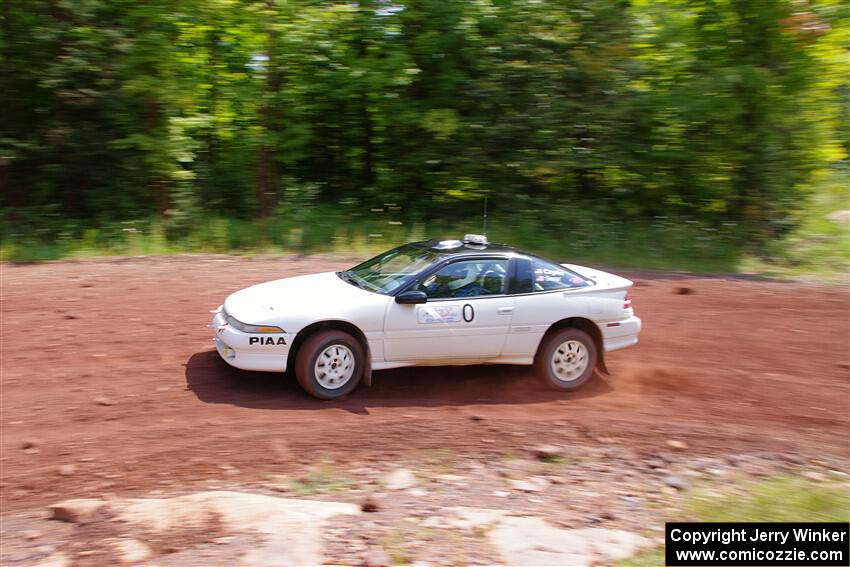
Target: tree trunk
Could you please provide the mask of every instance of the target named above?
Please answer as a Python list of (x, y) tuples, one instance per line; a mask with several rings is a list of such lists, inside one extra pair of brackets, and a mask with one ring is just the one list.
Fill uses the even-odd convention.
[[(155, 212), (162, 217), (168, 209), (170, 204), (169, 185), (167, 179), (163, 176), (161, 172), (154, 168), (150, 182), (150, 184), (154, 197)], [(145, 119), (146, 135), (152, 139), (157, 139), (162, 127), (162, 114), (160, 106), (158, 102), (152, 95), (148, 94), (145, 100)], [(149, 149), (149, 151), (158, 151), (158, 149)]]
[[(15, 39), (12, 35), (11, 8), (11, 0), (5, 0), (2, 4), (2, 12), (3, 32), (2, 69), (0, 69), (0, 91), (7, 93), (12, 93), (16, 92), (13, 85), (15, 74), (12, 52), (12, 46)], [(7, 204), (16, 205), (21, 198), (13, 189), (12, 163), (8, 160), (0, 159), (0, 193)], [(8, 98), (4, 104), (0, 105), (0, 124), (9, 129), (9, 135), (18, 130), (12, 127), (11, 119), (15, 110), (9, 106), (17, 104), (17, 98), (13, 96)]]
[(258, 215), (261, 219), (270, 216), (277, 204), (277, 186), (279, 182), (279, 172), (273, 156), (271, 147), (265, 143), (260, 149), (258, 155), (256, 190), (256, 194), (258, 206)]
[(217, 67), (219, 63), (219, 43), (220, 39), (218, 29), (213, 29), (209, 35), (209, 50), (210, 88), (207, 108), (210, 118), (210, 126), (206, 138), (207, 149), (206, 154), (206, 178), (204, 183), (207, 199), (211, 196), (216, 200), (219, 196), (217, 177), (217, 166), (219, 150), (216, 117), (218, 109), (219, 85), (219, 79)]
[[(369, 110), (369, 99), (367, 75), (363, 76), (363, 89), (360, 99), (360, 108), (359, 112), (363, 137), (362, 141), (364, 152), (364, 159), (362, 175), (362, 181), (363, 187), (369, 187), (373, 185), (375, 180), (374, 148), (373, 143), (373, 126)], [(357, 50), (361, 65), (367, 65), (368, 53), (367, 37), (368, 33), (368, 19), (372, 9), (368, 0), (362, 0), (360, 4), (363, 19), (360, 34), (357, 40)]]
[[(263, 90), (263, 105), (260, 112), (264, 134), (258, 154), (257, 168), (256, 193), (259, 218), (266, 218), (274, 212), (279, 200), (280, 178), (279, 164), (276, 160), (277, 146), (277, 137), (280, 133), (281, 119), (277, 101), (282, 85), (282, 78), (278, 63), (278, 32), (270, 24), (267, 30), (267, 47), (266, 78)], [(272, 23), (275, 19), (275, 0), (266, 0), (269, 19)]]
[(364, 157), (363, 183), (365, 187), (373, 186), (375, 181), (374, 148), (372, 139), (373, 137), (373, 127), (370, 115), (368, 109), (368, 94), (364, 92), (361, 102), (361, 117), (363, 132)]

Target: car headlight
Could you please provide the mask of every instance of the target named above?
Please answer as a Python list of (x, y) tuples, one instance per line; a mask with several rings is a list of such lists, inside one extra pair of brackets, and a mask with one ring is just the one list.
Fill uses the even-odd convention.
[(247, 333), (282, 333), (284, 332), (282, 328), (276, 326), (264, 325), (254, 325), (243, 323), (228, 314), (226, 316), (226, 320), (229, 325), (242, 332)]

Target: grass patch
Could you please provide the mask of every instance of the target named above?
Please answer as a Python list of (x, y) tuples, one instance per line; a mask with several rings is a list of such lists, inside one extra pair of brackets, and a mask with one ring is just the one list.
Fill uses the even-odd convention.
[[(353, 257), (366, 257), (401, 243), (431, 238), (456, 238), (466, 233), (481, 232), (480, 219), (413, 222), (396, 220), (388, 213), (361, 215), (335, 207), (318, 205), (293, 215), (283, 211), (269, 219), (249, 220), (203, 215), (187, 219), (143, 219), (121, 222), (88, 223), (54, 217), (51, 221), (32, 220), (32, 215), (21, 221), (3, 223), (0, 233), (0, 261), (31, 261), (116, 255), (156, 255), (180, 253), (278, 254), (328, 252)], [(620, 221), (590, 210), (568, 209), (541, 212), (538, 207), (529, 205), (526, 209), (491, 216), (488, 233), (490, 241), (503, 242), (557, 260), (656, 269), (682, 269), (705, 272), (732, 272), (738, 257), (735, 232), (723, 232), (690, 220), (657, 217), (649, 222), (645, 220)]]
[(298, 478), (292, 478), (281, 475), (273, 474), (265, 475), (266, 480), (274, 485), (278, 485), (295, 495), (308, 495), (341, 491), (348, 489), (354, 485), (354, 481), (331, 464), (326, 463)]
[(459, 465), (458, 456), (451, 449), (439, 448), (425, 449), (421, 451), (422, 459), (435, 475), (446, 474), (454, 474), (458, 471)]
[(394, 530), (380, 536), (380, 544), (389, 556), (394, 566), (408, 564), (426, 554), (437, 564), (465, 565), (481, 563), (471, 560), (467, 548), (468, 544), (479, 545), (486, 541), (487, 528), (478, 528), (471, 530), (463, 530), (452, 528), (443, 528), (423, 527), (415, 520), (405, 519), (395, 525)]
[(847, 522), (850, 517), (850, 497), (846, 486), (838, 483), (817, 483), (797, 476), (781, 476), (765, 481), (747, 483), (731, 488), (729, 494), (719, 498), (710, 496), (698, 490), (690, 497), (684, 509), (686, 513), (695, 517), (700, 521), (727, 522), (739, 521), (754, 522), (810, 521), (817, 522)]
[(499, 455), (499, 459), (510, 464), (525, 461), (527, 457), (526, 453), (520, 451), (515, 449), (508, 448), (500, 451)]
[(549, 475), (555, 475), (563, 473), (568, 469), (577, 465), (579, 461), (574, 458), (563, 456), (546, 458), (545, 460), (538, 460), (530, 461), (523, 474), (534, 476)]
[[(743, 229), (730, 221), (712, 225), (695, 219), (673, 216), (621, 219), (604, 210), (575, 204), (550, 205), (528, 199), (518, 200), (514, 209), (491, 211), (487, 232), (491, 241), (502, 242), (561, 261), (629, 268), (689, 271), (699, 273), (727, 273), (744, 272), (783, 277), (811, 276), (836, 282), (846, 280), (850, 262), (850, 234), (848, 224), (827, 219), (827, 215), (847, 207), (847, 192), (838, 179), (799, 212), (799, 226), (786, 237), (773, 242), (757, 257), (742, 249)], [(401, 243), (431, 238), (452, 238), (481, 231), (481, 219), (461, 215), (425, 222), (408, 221), (397, 211), (374, 212), (341, 205), (311, 204), (303, 206), (283, 206), (274, 216), (263, 220), (222, 217), (206, 213), (182, 214), (178, 212), (164, 218), (145, 218), (120, 222), (64, 219), (55, 211), (11, 211), (0, 218), (0, 261), (34, 261), (116, 255), (158, 255), (178, 253), (278, 254), (326, 252), (362, 259)]]
[[(779, 522), (802, 521), (825, 522), (829, 521), (846, 522), (850, 519), (850, 496), (846, 484), (838, 482), (814, 482), (801, 477), (784, 475), (760, 481), (752, 481), (727, 487), (720, 495), (703, 489), (695, 489), (689, 496), (676, 520), (714, 522)], [(618, 563), (618, 567), (644, 567), (664, 565), (664, 549), (660, 548), (646, 551)]]
[(383, 537), (381, 541), (383, 548), (389, 556), (393, 565), (410, 563), (412, 560), (412, 553), (407, 544), (407, 538), (405, 534), (393, 532)]
[(652, 550), (640, 553), (632, 557), (617, 563), (617, 567), (657, 567), (665, 565), (665, 557), (663, 549), (654, 549)]
[(798, 213), (799, 225), (784, 238), (770, 245), (765, 258), (747, 257), (743, 258), (740, 265), (741, 270), (772, 276), (789, 277), (805, 277), (823, 279), (836, 283), (847, 283), (850, 272), (850, 221), (840, 219), (840, 211), (848, 211), (850, 200), (848, 189), (848, 171), (842, 170), (833, 173), (831, 178), (824, 186)]

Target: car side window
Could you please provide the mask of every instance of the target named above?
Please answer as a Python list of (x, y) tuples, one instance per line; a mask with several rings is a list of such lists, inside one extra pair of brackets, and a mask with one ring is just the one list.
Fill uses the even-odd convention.
[(499, 295), (505, 293), (508, 263), (508, 259), (485, 259), (455, 262), (443, 267), (420, 283), (415, 289), (425, 292), (430, 299), (474, 297), (493, 295)]
[(587, 280), (568, 270), (561, 266), (544, 261), (540, 259), (535, 258), (531, 260), (532, 278), (532, 291), (548, 291), (562, 289), (570, 289), (580, 287), (584, 287), (591, 284)]
[(533, 291), (533, 274), (531, 262), (528, 258), (517, 258), (515, 261), (515, 269), (514, 276), (511, 281), (511, 288), (510, 293), (514, 294), (525, 293), (529, 293)]

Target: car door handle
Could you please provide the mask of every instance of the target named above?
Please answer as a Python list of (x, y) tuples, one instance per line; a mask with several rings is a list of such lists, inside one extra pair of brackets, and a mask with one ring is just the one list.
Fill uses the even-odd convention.
[(511, 307), (501, 307), (499, 308), (498, 309), (498, 313), (501, 314), (511, 314), (515, 308)]

